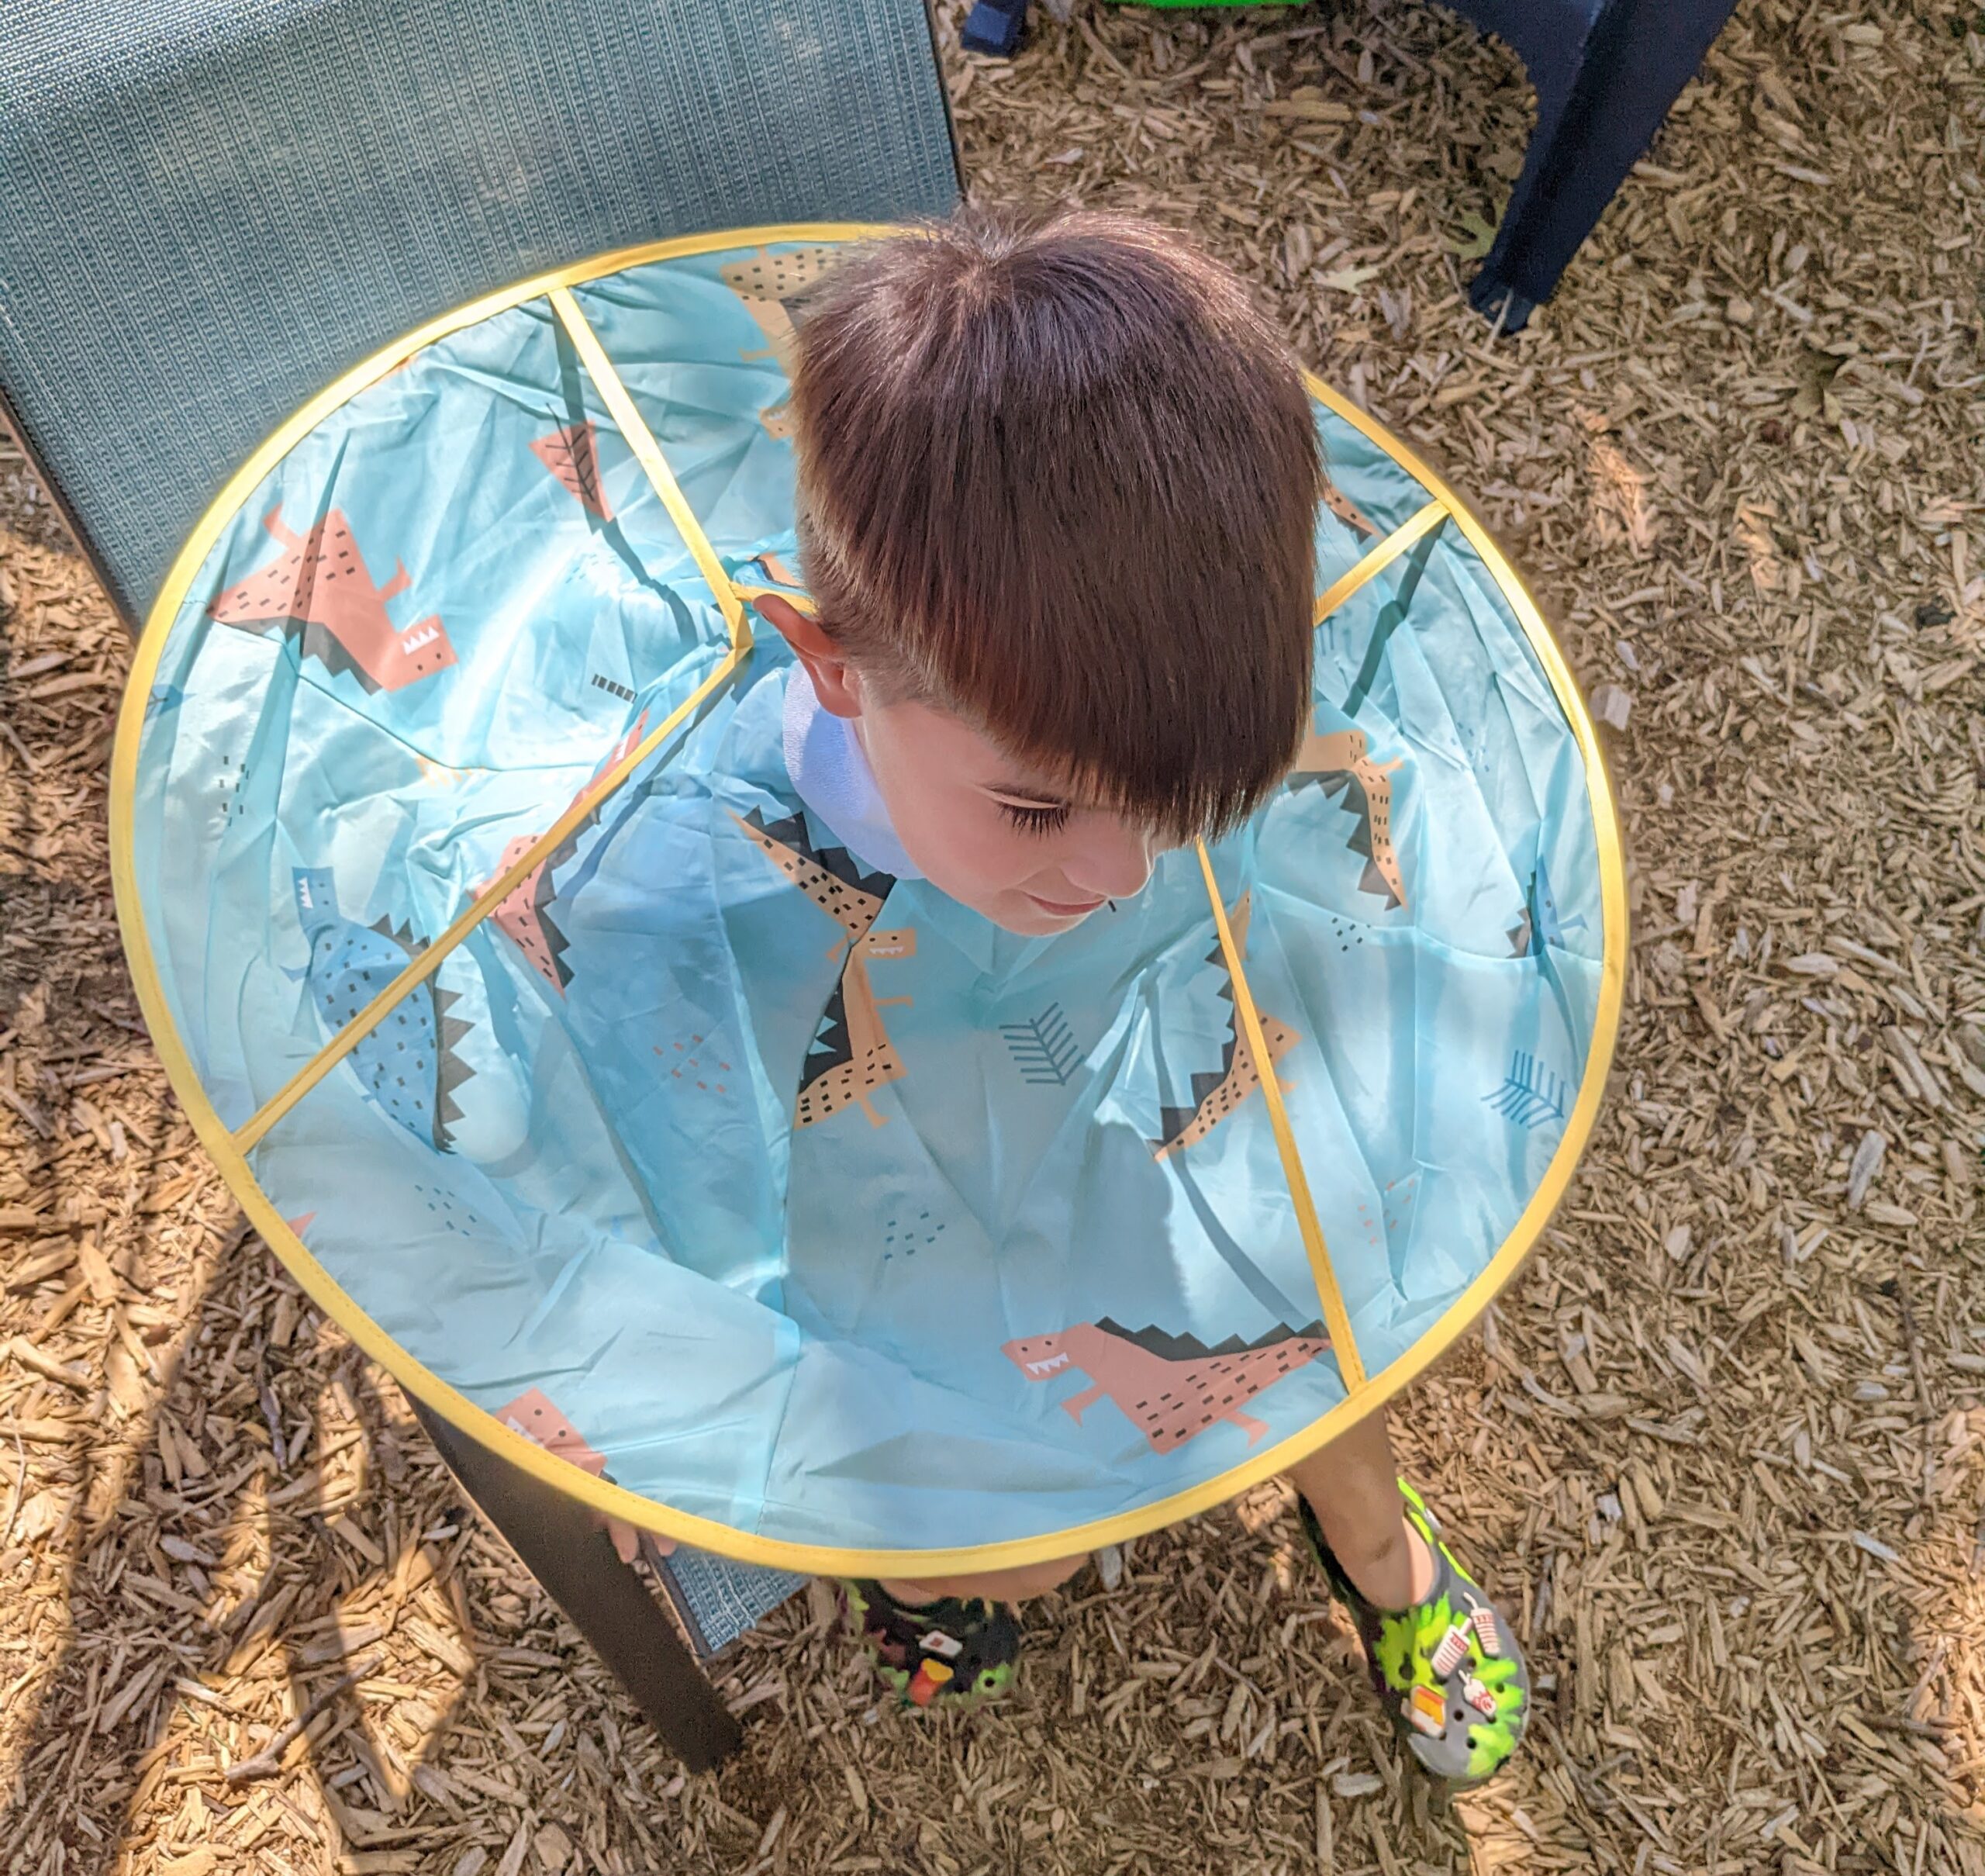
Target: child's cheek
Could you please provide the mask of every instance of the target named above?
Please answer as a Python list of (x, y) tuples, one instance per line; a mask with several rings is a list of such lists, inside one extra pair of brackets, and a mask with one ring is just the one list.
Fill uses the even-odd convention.
[(1054, 842), (1017, 828), (1002, 814), (997, 824), (979, 842), (982, 869), (988, 884), (1002, 890), (1012, 890), (1037, 879), (1048, 867), (1054, 850)]
[(987, 829), (982, 825), (968, 824), (960, 828), (951, 850), (953, 860), (965, 883), (977, 895), (1001, 890), (1011, 882), (1011, 862), (1006, 831), (1002, 828)]
[(891, 818), (906, 851), (932, 884), (951, 897), (968, 903), (1009, 883), (1001, 875), (1010, 862), (1004, 853), (1009, 831), (999, 824), (988, 828), (975, 791), (965, 800), (937, 782), (906, 791), (901, 801), (890, 804)]
[(960, 825), (950, 848), (949, 860), (957, 871), (965, 897), (987, 899), (1010, 890), (1033, 876), (1034, 863), (1025, 847), (1025, 838), (997, 814), (989, 826), (980, 817), (972, 817)]

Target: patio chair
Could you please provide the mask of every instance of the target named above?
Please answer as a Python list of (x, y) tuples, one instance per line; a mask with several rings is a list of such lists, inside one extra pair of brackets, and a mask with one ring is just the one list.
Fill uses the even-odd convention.
[[(1555, 290), (1563, 271), (1658, 130), (1732, 9), (1733, 0), (1445, 0), (1453, 9), (1509, 43), (1523, 60), (1538, 98), (1538, 117), (1524, 164), (1486, 258), (1470, 287), (1471, 303), (1507, 331), (1517, 331)], [(981, 0), (965, 19), (960, 41), (968, 50), (1005, 56), (1017, 49), (1030, 0)], [(1153, 5), (1191, 5), (1193, 0), (1149, 0)]]
[[(724, 5), (663, 6), (648, 0), (16, 0), (0, 50), (0, 410), (125, 620), (136, 631), (179, 544), (231, 472), (279, 422), (351, 365), (421, 322), (537, 271), (627, 244), (709, 227), (945, 212), (960, 192), (956, 151), (923, 0), (724, 0)], [(421, 1408), (420, 1418), (457, 1478), (692, 1770), (706, 1769), (737, 1742), (737, 1726), (696, 1664), (792, 1592), (799, 1578), (685, 1551), (646, 1553), (675, 1609), (666, 1613), (587, 1512)]]
[(1538, 117), (1523, 166), (1488, 254), (1470, 287), (1470, 302), (1507, 332), (1521, 329), (1534, 309), (1549, 299), (1565, 269), (1650, 142), (1731, 12), (1735, 0), (1449, 0), (1454, 9), (1510, 44), (1523, 60), (1538, 98)]

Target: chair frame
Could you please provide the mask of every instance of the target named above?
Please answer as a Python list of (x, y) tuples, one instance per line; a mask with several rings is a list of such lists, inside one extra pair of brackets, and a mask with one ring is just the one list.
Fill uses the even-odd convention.
[[(669, 1606), (621, 1557), (589, 1510), (480, 1444), (425, 1404), (415, 1401), (414, 1415), (457, 1483), (692, 1773), (709, 1771), (738, 1747), (743, 1731), (703, 1670), (700, 1635), (694, 1646)], [(32, 441), (32, 430), (0, 383), (0, 423), (44, 492), (133, 640), (143, 630), (147, 612), (105, 558), (82, 517)], [(926, 0), (923, 11), (958, 195), (965, 194), (965, 174), (948, 89), (944, 83), (934, 16)], [(657, 1578), (666, 1582), (668, 1564), (650, 1539), (643, 1552)]]
[(475, 1442), (428, 1407), (416, 1401), (415, 1415), (457, 1481), (692, 1772), (709, 1771), (738, 1747), (743, 1734), (666, 1608), (617, 1553), (605, 1531), (589, 1509)]
[[(1516, 333), (1554, 292), (1564, 271), (1661, 126), (1733, 9), (1735, 0), (1600, 0), (1596, 9), (1576, 0), (1442, 0), (1443, 5), (1517, 50), (1538, 94), (1538, 114), (1521, 171), (1500, 219), (1492, 247), (1468, 290), (1470, 302), (1503, 333)], [(1034, 0), (979, 0), (962, 25), (960, 43), (965, 50), (1005, 58), (1017, 51)], [(1147, 0), (1151, 5), (1188, 5), (1190, 0)]]

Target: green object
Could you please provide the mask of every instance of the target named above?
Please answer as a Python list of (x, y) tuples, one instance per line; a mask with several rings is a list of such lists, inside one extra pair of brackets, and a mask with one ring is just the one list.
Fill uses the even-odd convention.
[(1407, 1519), (1434, 1556), (1434, 1577), (1426, 1598), (1407, 1609), (1385, 1610), (1374, 1607), (1356, 1588), (1332, 1553), (1310, 1505), (1299, 1496), (1298, 1509), (1304, 1534), (1335, 1595), (1350, 1612), (1363, 1640), (1374, 1688), (1401, 1741), (1425, 1771), (1453, 1790), (1479, 1784), (1497, 1772), (1515, 1752), (1527, 1725), (1531, 1696), (1527, 1663), (1507, 1621), (1445, 1544), (1438, 1524), (1415, 1490), (1403, 1478), (1398, 1481)]
[(848, 1580), (840, 1585), (849, 1626), (872, 1650), (879, 1672), (906, 1708), (958, 1709), (975, 1707), (1001, 1698), (1012, 1688), (1020, 1646), (1020, 1629), (1011, 1608), (991, 1599), (944, 1598), (927, 1603), (906, 1606), (875, 1580)]

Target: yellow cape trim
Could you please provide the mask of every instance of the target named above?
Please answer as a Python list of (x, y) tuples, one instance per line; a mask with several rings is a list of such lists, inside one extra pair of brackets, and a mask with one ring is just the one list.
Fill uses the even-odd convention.
[(729, 629), (733, 651), (740, 653), (749, 649), (752, 637), (742, 603), (644, 418), (569, 288), (562, 285), (553, 286), (547, 298), (573, 342), (587, 371), (715, 596)]
[(1276, 1073), (1207, 848), (1202, 841), (1196, 845), (1245, 1045), (1260, 1080), (1290, 1197), (1313, 1273), (1336, 1362), (1348, 1394), (1355, 1395), (1366, 1385), (1366, 1377), (1289, 1120)]
[(503, 1424), (392, 1341), (316, 1259), (268, 1199), (212, 1104), (180, 1035), (156, 966), (136, 885), (133, 835), (138, 758), (146, 707), (171, 625), (220, 533), (266, 476), (326, 416), (428, 344), (523, 302), (630, 267), (679, 257), (773, 243), (871, 239), (893, 231), (873, 224), (806, 223), (716, 232), (627, 247), (521, 282), (430, 322), (354, 368), (300, 408), (234, 474), (194, 529), (166, 577), (134, 657), (117, 726), (111, 779), (111, 865), (119, 918), (137, 994), (161, 1062), (205, 1152), (240, 1201), (247, 1218), (317, 1306), (414, 1397), (509, 1463), (596, 1512), (744, 1562), (807, 1573), (916, 1577), (1032, 1565), (1125, 1540), (1211, 1508), (1317, 1452), (1408, 1384), (1463, 1336), (1517, 1268), (1565, 1194), (1597, 1117), (1617, 1040), (1628, 945), (1624, 854), (1603, 760), (1590, 717), (1537, 606), (1514, 566), (1453, 490), (1411, 449), (1314, 376), (1308, 385), (1317, 401), (1376, 444), (1444, 505), (1501, 589), (1541, 663), (1582, 751), (1598, 850), (1604, 939), (1600, 1000), (1586, 1072), (1563, 1138), (1532, 1198), (1495, 1257), (1410, 1350), (1306, 1428), (1201, 1483), (1129, 1512), (1041, 1535), (958, 1549), (883, 1550), (786, 1543), (679, 1512), (587, 1474)]
[(1446, 502), (1438, 499), (1429, 503), (1372, 548), (1318, 598), (1312, 623), (1319, 625), (1372, 578), (1447, 517), (1449, 512)]

